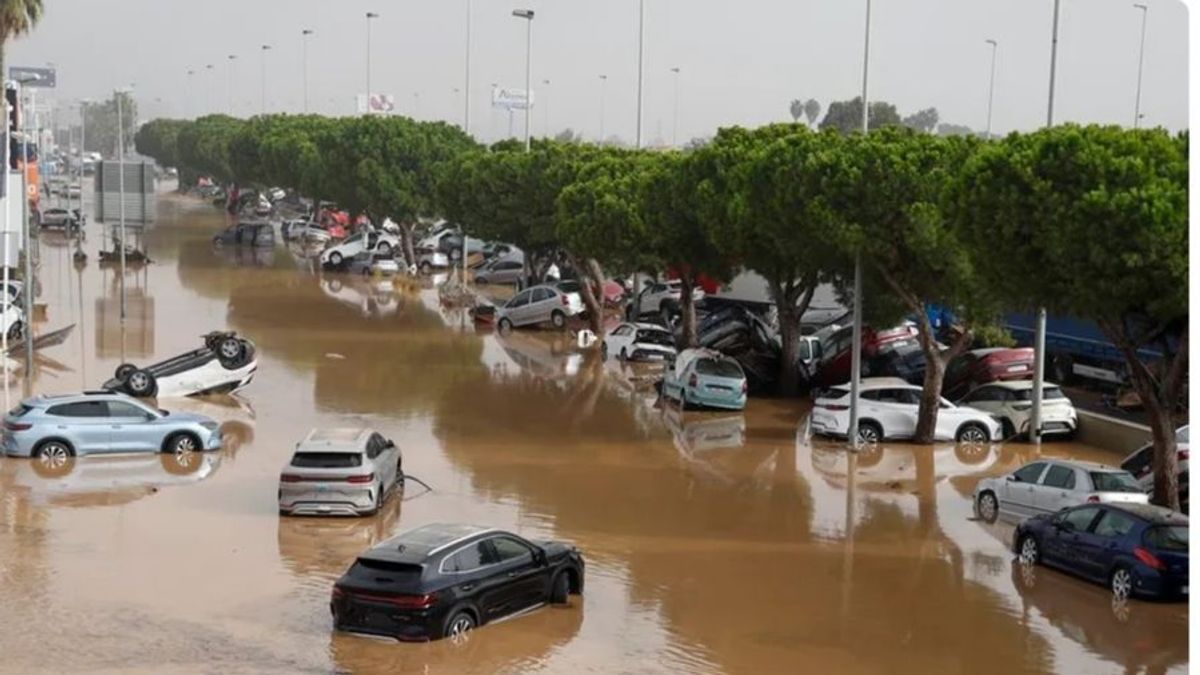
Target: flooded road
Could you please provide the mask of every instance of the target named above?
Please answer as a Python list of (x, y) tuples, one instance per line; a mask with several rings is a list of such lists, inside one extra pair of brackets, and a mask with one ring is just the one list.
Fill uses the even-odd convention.
[[(64, 241), (43, 240), (42, 301), (48, 304), (45, 331), (75, 322), (77, 331), (66, 344), (47, 350), (36, 377), (36, 392), (65, 392), (97, 386), (124, 360), (142, 364), (197, 347), (201, 333), (226, 327), (251, 337), (259, 347), (259, 376), (239, 397), (160, 404), (210, 415), (223, 423), (230, 447), (183, 464), (159, 456), (82, 458), (52, 476), (21, 459), (0, 460), (0, 672), (442, 673), (1183, 672), (1188, 664), (1186, 605), (1137, 602), (1113, 606), (1108, 591), (1046, 569), (1022, 570), (1008, 550), (1011, 527), (972, 521), (970, 495), (979, 477), (1004, 473), (1037, 456), (1035, 447), (1019, 443), (985, 447), (884, 445), (854, 457), (807, 435), (806, 410), (797, 402), (753, 399), (744, 414), (681, 413), (656, 407), (651, 373), (576, 353), (566, 335), (523, 331), (504, 337), (474, 332), (459, 311), (441, 309), (434, 289), (406, 290), (362, 279), (319, 274), (283, 246), (268, 254), (212, 250), (211, 238), (224, 219), (204, 203), (163, 195), (159, 221), (143, 237), (154, 264), (127, 275), (127, 320), (121, 330), (118, 274), (95, 263), (100, 227), (91, 225), (88, 265), (77, 271)], [(360, 551), (396, 532), (436, 521), (469, 521), (577, 543), (588, 559), (586, 594), (567, 608), (548, 608), (474, 632), (467, 643), (401, 644), (332, 632), (328, 604), (331, 585)], [(275, 506), (279, 470), (310, 426), (372, 425), (402, 446), (405, 470), (434, 488), (413, 485), (372, 518), (327, 520), (279, 517)], [(1077, 445), (1044, 445), (1040, 453), (1113, 462), (1118, 458)]]

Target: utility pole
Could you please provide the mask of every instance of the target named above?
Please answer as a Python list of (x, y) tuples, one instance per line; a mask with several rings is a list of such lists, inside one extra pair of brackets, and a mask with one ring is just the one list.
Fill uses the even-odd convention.
[(998, 43), (993, 39), (989, 39), (985, 42), (990, 44), (992, 48), (988, 98), (987, 115), (985, 138), (990, 139), (991, 135), (993, 107), (996, 62)]
[(644, 48), (645, 26), (645, 0), (639, 0), (639, 26), (638, 49), (638, 75), (637, 98), (636, 141), (636, 148), (640, 150), (643, 146), (643, 114), (644, 108), (643, 104), (644, 84)]
[[(862, 272), (861, 253), (856, 251), (854, 273), (852, 346), (851, 344), (851, 367), (849, 424), (847, 432), (852, 452), (857, 452), (859, 445), (859, 394), (861, 374), (862, 330)], [(866, 10), (861, 103), (861, 130), (864, 136), (869, 133), (869, 114), (868, 91), (870, 32), (871, 0), (866, 0)]]
[(267, 110), (267, 96), (266, 92), (267, 88), (266, 61), (267, 52), (271, 50), (271, 46), (265, 44), (261, 46), (260, 54), (261, 58), (261, 114), (265, 115)]
[(470, 135), (471, 86), (471, 27), (472, 11), (471, 0), (466, 0), (466, 20), (465, 53), (464, 98), (464, 124), (463, 129), (466, 134)]
[(306, 115), (309, 111), (309, 94), (308, 71), (308, 37), (312, 35), (314, 31), (310, 29), (302, 29), (302, 75), (303, 97), (303, 109)]
[(1148, 7), (1143, 4), (1138, 4), (1134, 3), (1133, 7), (1141, 10), (1143, 15), (1142, 19), (1140, 44), (1139, 51), (1137, 83), (1135, 101), (1135, 106), (1134, 129), (1139, 128), (1141, 116), (1140, 111), (1140, 103), (1142, 87), (1142, 83), (1146, 29), (1146, 25), (1148, 13)]
[(366, 15), (366, 99), (367, 107), (366, 111), (369, 115), (371, 111), (371, 23), (372, 19), (379, 18), (379, 14), (372, 12), (367, 12)]

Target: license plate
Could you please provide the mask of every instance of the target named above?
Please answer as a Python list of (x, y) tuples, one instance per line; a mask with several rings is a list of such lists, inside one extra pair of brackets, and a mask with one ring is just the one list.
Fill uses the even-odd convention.
[(1007, 372), (1019, 372), (1023, 371), (1027, 369), (1027, 365), (1012, 365), (1007, 368)]
[(323, 485), (319, 485), (317, 486), (316, 487), (316, 491), (320, 493), (323, 493), (328, 491), (329, 490), (328, 486)]
[(652, 361), (659, 361), (663, 359), (663, 355), (659, 354), (651, 354), (646, 357), (647, 360)]

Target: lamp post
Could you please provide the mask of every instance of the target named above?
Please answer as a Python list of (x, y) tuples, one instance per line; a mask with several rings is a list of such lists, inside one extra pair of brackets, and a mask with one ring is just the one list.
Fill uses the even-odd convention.
[(463, 129), (466, 134), (470, 136), (471, 76), (471, 27), (472, 11), (471, 0), (466, 0), (465, 56), (464, 93), (464, 118)]
[(549, 79), (545, 79), (541, 82), (543, 83), (545, 92), (543, 97), (544, 109), (543, 121), (544, 127), (544, 137), (549, 137), (550, 133), (550, 104), (549, 95), (551, 80)]
[(261, 62), (261, 113), (265, 116), (267, 108), (267, 96), (266, 91), (267, 87), (266, 66), (266, 60), (267, 52), (272, 49), (270, 45), (264, 44), (260, 48)]
[(602, 146), (605, 141), (605, 115), (606, 93), (606, 84), (609, 77), (605, 74), (600, 74), (599, 78), (601, 82), (600, 111), (600, 130), (599, 141)]
[(992, 49), (991, 60), (991, 65), (989, 82), (987, 114), (985, 138), (991, 139), (992, 118), (993, 112), (994, 90), (996, 60), (998, 43), (993, 39), (987, 39), (986, 43), (991, 45)]
[(531, 89), (532, 75), (532, 25), (535, 14), (533, 10), (524, 9), (512, 10), (512, 16), (526, 20), (527, 26), (526, 72), (525, 81), (525, 151), (529, 152), (531, 145), (531, 122), (533, 103), (533, 94)]
[(119, 194), (119, 230), (120, 234), (119, 255), (121, 280), (120, 287), (120, 318), (123, 325), (126, 318), (126, 286), (125, 282), (126, 266), (126, 235), (124, 178), (124, 158), (125, 146), (123, 128), (123, 112), (122, 97), (131, 91), (132, 87), (114, 90), (114, 98), (116, 103), (118, 127), (118, 162), (119, 176), (118, 180)]
[(371, 97), (371, 25), (372, 19), (379, 18), (379, 14), (372, 12), (365, 13), (366, 21), (366, 102), (367, 114), (371, 111), (370, 101)]
[(639, 0), (639, 22), (637, 100), (635, 144), (637, 149), (642, 149), (643, 123), (644, 57), (645, 15), (645, 0)]
[(209, 73), (209, 78), (211, 81), (211, 85), (208, 92), (208, 103), (207, 108), (209, 112), (216, 111), (216, 105), (215, 99), (216, 93), (216, 76), (214, 72), (215, 64), (206, 64), (205, 68)]
[[(27, 213), (28, 197), (28, 189), (26, 183), (28, 176), (28, 132), (26, 124), (28, 116), (21, 114), (20, 119), (26, 135), (22, 142), (24, 158), (21, 171), (22, 179), (22, 190), (19, 198), (23, 199), (21, 212), (23, 216), (22, 233), (25, 256), (25, 276), (22, 294), (24, 300), (25, 324), (23, 328), (26, 356), (26, 381), (31, 383), (32, 369), (32, 331), (29, 324), (32, 318), (31, 296), (33, 292), (29, 218)], [(4, 302), (8, 304), (9, 270), (9, 245), (11, 234), (8, 230), (9, 209), (7, 200), (15, 196), (9, 194), (4, 203), (4, 257), (3, 266)], [(7, 393), (8, 381), (7, 337), (9, 328), (6, 311), (0, 338), (3, 343), (5, 370), (5, 387)], [(4, 122), (4, 164), (5, 194), (7, 194), (7, 180), (9, 168), (8, 154), (10, 146), (7, 121)], [(38, 75), (32, 74), (15, 80), (21, 86), (41, 79)]]
[(308, 40), (309, 36), (313, 35), (314, 31), (310, 29), (303, 29), (301, 34), (302, 36), (302, 78), (303, 100), (303, 109), (306, 115), (309, 111), (308, 67)]
[(188, 95), (187, 93), (189, 113), (195, 115), (196, 111), (195, 100), (194, 75), (196, 74), (195, 70), (189, 69), (187, 71)]
[(1140, 103), (1142, 87), (1142, 81), (1144, 58), (1144, 53), (1146, 30), (1146, 24), (1148, 13), (1148, 9), (1147, 5), (1135, 3), (1133, 7), (1141, 10), (1143, 15), (1142, 19), (1141, 34), (1138, 63), (1138, 70), (1135, 103), (1134, 129), (1139, 127), (1141, 118), (1140, 109)]
[(679, 81), (680, 67), (674, 67), (669, 70), (674, 74), (674, 97), (673, 116), (672, 139), (672, 147), (678, 147), (677, 137), (679, 114)]
[[(849, 423), (847, 433), (852, 451), (857, 452), (859, 445), (858, 420), (859, 416), (859, 393), (861, 373), (862, 327), (862, 282), (861, 253), (856, 251), (854, 273), (852, 343), (851, 345), (851, 366)], [(861, 131), (865, 136), (869, 131), (868, 79), (869, 71), (870, 22), (871, 14), (871, 0), (866, 0), (862, 89)]]
[(232, 54), (227, 56), (228, 68), (228, 82), (227, 93), (228, 97), (227, 106), (228, 115), (233, 115), (233, 71), (237, 55)]

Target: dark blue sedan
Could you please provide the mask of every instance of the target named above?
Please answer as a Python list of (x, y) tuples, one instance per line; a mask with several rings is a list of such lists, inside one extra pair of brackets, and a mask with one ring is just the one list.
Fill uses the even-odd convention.
[(1188, 517), (1161, 507), (1138, 504), (1086, 504), (1050, 514), (1035, 516), (1021, 523), (1014, 532), (1013, 547), (1021, 562), (1027, 564), (1042, 563), (1110, 586), (1114, 595), (1122, 598), (1136, 596), (1163, 598), (1188, 598)]

